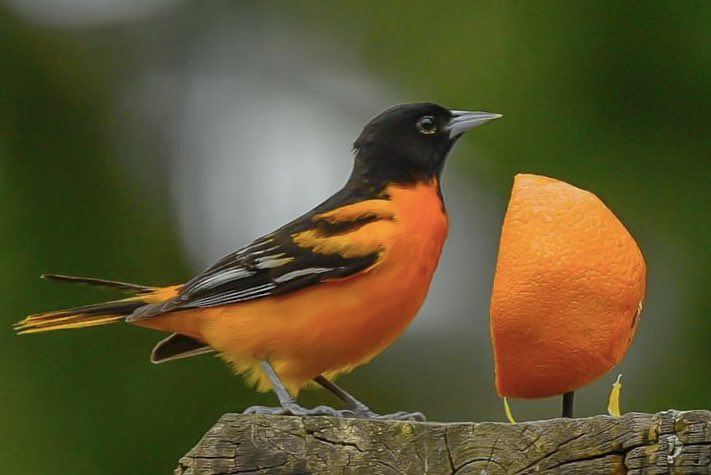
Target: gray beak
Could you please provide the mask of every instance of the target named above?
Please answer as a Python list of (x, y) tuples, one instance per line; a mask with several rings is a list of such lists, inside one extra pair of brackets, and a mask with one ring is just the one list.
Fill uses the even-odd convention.
[(451, 111), (453, 116), (446, 128), (449, 132), (450, 139), (456, 138), (470, 129), (481, 125), (492, 120), (503, 117), (501, 114), (485, 112), (452, 111)]

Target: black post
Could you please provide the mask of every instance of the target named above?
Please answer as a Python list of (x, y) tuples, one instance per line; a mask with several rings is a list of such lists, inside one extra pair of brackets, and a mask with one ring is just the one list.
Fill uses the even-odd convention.
[(563, 394), (562, 413), (562, 417), (567, 418), (573, 418), (574, 410), (574, 398), (575, 392), (571, 391)]

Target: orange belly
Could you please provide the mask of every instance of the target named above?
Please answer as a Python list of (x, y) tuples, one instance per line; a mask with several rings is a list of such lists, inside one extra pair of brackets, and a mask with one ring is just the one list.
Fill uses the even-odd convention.
[[(404, 331), (424, 301), (447, 233), (447, 218), (437, 192), (437, 183), (409, 187), (391, 187), (389, 191), (395, 219), (387, 223), (373, 223), (384, 244), (379, 261), (368, 270), (347, 278), (323, 283), (281, 296), (254, 300), (229, 306), (183, 311), (137, 322), (143, 326), (186, 334), (206, 342), (215, 349), (241, 373), (246, 373), (250, 381), (257, 384), (260, 390), (268, 390), (272, 385), (258, 367), (260, 360), (268, 359), (284, 383), (294, 393), (320, 373), (331, 378), (368, 361), (387, 347)], [(368, 224), (361, 229), (368, 234)]]

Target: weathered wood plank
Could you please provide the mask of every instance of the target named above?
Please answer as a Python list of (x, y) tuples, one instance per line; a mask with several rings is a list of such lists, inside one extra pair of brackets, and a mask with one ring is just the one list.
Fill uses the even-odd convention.
[(424, 423), (317, 417), (251, 416), (225, 414), (194, 448), (180, 460), (175, 475), (343, 473), (348, 474), (472, 474), (481, 475), (542, 473), (589, 474), (711, 474), (711, 411), (680, 412), (671, 410), (656, 414), (631, 413), (618, 418), (602, 416), (580, 419), (558, 419), (515, 424), (491, 423)]

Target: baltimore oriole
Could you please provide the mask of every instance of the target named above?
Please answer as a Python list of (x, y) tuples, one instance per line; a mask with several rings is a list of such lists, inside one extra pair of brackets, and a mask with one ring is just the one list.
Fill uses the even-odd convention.
[[(53, 275), (42, 276), (54, 280), (112, 287), (132, 293), (130, 298), (30, 316), (15, 325), (18, 333), (34, 333), (122, 322), (173, 333), (155, 346), (150, 359), (156, 363), (215, 351), (261, 391), (274, 390), (279, 400), (280, 408), (254, 407), (247, 411), (256, 413), (325, 414), (347, 416), (380, 417), (331, 381), (337, 376), (373, 359), (402, 333), (424, 301), (447, 234), (448, 220), (440, 190), (440, 175), (448, 152), (465, 131), (501, 116), (493, 113), (453, 111), (432, 103), (415, 103), (396, 106), (376, 116), (367, 124), (354, 144), (355, 159), (352, 174), (343, 188), (313, 210), (223, 258), (185, 284), (158, 288), (99, 279)], [(306, 410), (294, 400), (301, 388), (311, 382), (321, 385), (347, 404), (349, 410), (339, 411), (323, 406)], [(395, 417), (412, 418), (418, 415), (399, 413)]]

